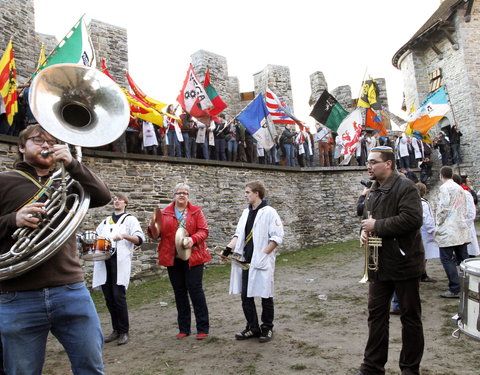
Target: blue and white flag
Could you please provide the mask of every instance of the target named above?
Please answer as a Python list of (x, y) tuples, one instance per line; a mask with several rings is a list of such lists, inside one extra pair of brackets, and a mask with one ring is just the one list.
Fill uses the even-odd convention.
[(275, 129), (268, 110), (261, 94), (258, 94), (255, 98), (241, 113), (237, 118), (243, 125), (246, 129), (266, 151), (270, 150), (274, 145), (274, 140), (276, 133)]

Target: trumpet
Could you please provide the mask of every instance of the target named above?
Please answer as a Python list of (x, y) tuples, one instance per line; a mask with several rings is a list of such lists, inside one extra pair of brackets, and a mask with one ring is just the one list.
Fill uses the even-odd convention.
[(242, 269), (243, 270), (247, 270), (250, 268), (250, 264), (245, 261), (240, 260), (240, 254), (236, 253), (230, 251), (224, 252), (226, 250), (219, 246), (215, 246), (213, 250), (213, 254), (219, 256), (224, 260), (233, 262), (239, 265)]
[(358, 283), (366, 283), (368, 280), (368, 271), (372, 271), (374, 272), (378, 271), (379, 267), (379, 249), (382, 245), (382, 238), (370, 235), (371, 234), (367, 233), (367, 239), (364, 245), (365, 255), (365, 261), (364, 274), (362, 278)]

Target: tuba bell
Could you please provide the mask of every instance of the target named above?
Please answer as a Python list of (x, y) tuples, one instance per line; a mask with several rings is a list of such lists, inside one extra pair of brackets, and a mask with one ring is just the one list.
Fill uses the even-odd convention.
[[(43, 69), (32, 82), (29, 94), (30, 107), (35, 118), (47, 132), (65, 143), (83, 147), (98, 147), (112, 142), (122, 135), (128, 125), (130, 112), (128, 103), (123, 92), (114, 81), (96, 69), (75, 64), (57, 64)], [(38, 228), (18, 228), (12, 236), (15, 242), (8, 252), (0, 255), (0, 280), (14, 278), (41, 264), (53, 256), (78, 228), (87, 212), (91, 199), (79, 183), (71, 178), (62, 163), (61, 167), (50, 176), (51, 184), (47, 191), (48, 198), (45, 202), (46, 215), (40, 218)]]

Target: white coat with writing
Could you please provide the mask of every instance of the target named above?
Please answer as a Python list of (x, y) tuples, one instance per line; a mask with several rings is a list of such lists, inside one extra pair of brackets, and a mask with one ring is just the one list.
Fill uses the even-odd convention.
[[(268, 298), (273, 297), (274, 289), (274, 277), (276, 249), (269, 254), (262, 253), (270, 241), (274, 241), (278, 246), (282, 243), (284, 234), (283, 225), (281, 220), (276, 210), (268, 205), (258, 210), (253, 226), (253, 234), (252, 239), (254, 248), (252, 258), (250, 265), (247, 292), (247, 297), (257, 297)], [(249, 211), (247, 207), (243, 212), (238, 222), (235, 235), (238, 239), (234, 251), (235, 252), (243, 255), (245, 244), (245, 228)], [(242, 270), (240, 266), (232, 262), (229, 294), (241, 294), (242, 286)]]

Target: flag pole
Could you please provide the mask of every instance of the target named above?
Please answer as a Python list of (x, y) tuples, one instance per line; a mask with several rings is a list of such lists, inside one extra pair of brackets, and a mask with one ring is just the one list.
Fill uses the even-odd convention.
[[(59, 45), (64, 41), (67, 36), (72, 30), (74, 28), (79, 24), (85, 15), (85, 12), (80, 18), (74, 25), (57, 44), (52, 50), (45, 58), (45, 63), (49, 60), (47, 59), (53, 55)], [(35, 70), (30, 76), (30, 77), (27, 81), (27, 82), (22, 85), (22, 88), (18, 95), (20, 96), (23, 92), (26, 87), (29, 87), (31, 82), (36, 74), (37, 74), (41, 67), (37, 63), (37, 66)]]
[[(65, 35), (57, 44), (45, 58), (45, 63), (47, 62), (49, 58), (53, 55), (57, 48), (65, 39), (70, 33), (72, 30), (74, 28), (79, 25), (83, 18), (86, 14), (84, 13), (80, 18), (74, 25)], [(33, 77), (40, 69), (40, 67), (38, 65), (36, 69), (32, 74), (30, 80), (28, 81), (29, 83), (32, 79), (32, 75)]]
[[(455, 116), (454, 109), (453, 105), (450, 98), (448, 88), (447, 90), (447, 85), (448, 84), (444, 83), (446, 95), (451, 109), (452, 115), (454, 122), (454, 126), (457, 125), (457, 121)], [(457, 163), (458, 172), (460, 172), (457, 174), (461, 175), (461, 172), (460, 163)]]
[(251, 102), (245, 106), (238, 114), (233, 117), (232, 118), (228, 123), (227, 121), (227, 125), (230, 125), (231, 121), (232, 122), (246, 110), (251, 103), (257, 99), (258, 95), (261, 95), (261, 93), (260, 93), (256, 95), (253, 100), (249, 101)]
[[(368, 66), (366, 66), (365, 71), (363, 77), (361, 86), (360, 91), (358, 95), (358, 98), (359, 100), (363, 89), (363, 87), (365, 83), (365, 78), (367, 74), (368, 68)], [(357, 102), (357, 108), (358, 106), (358, 100)]]

